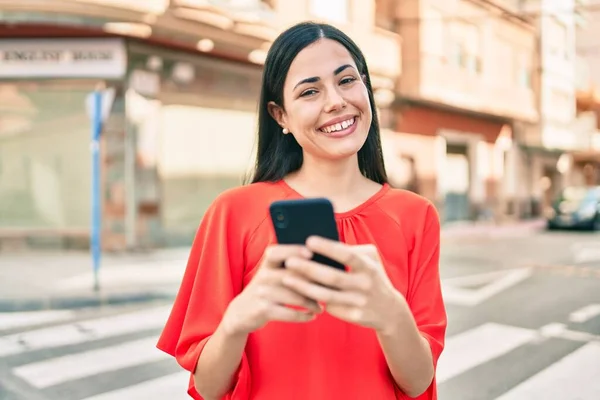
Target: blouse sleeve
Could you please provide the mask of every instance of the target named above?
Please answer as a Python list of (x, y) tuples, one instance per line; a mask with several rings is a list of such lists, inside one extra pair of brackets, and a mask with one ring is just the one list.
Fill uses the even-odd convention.
[[(444, 347), (444, 341), (447, 323), (447, 317), (442, 295), (439, 270), (440, 248), (440, 222), (438, 214), (433, 205), (429, 203), (425, 216), (422, 231), (415, 234), (414, 246), (410, 256), (410, 281), (407, 293), (407, 300), (421, 335), (429, 342), (435, 370), (439, 358)], [(429, 388), (416, 399), (425, 400), (437, 399), (435, 377)], [(398, 398), (409, 398), (402, 395)]]
[[(193, 374), (201, 352), (220, 322), (225, 311), (231, 300), (241, 292), (244, 266), (244, 252), (243, 238), (226, 205), (221, 203), (218, 198), (209, 208), (205, 214), (196, 233), (180, 288), (175, 300), (169, 317), (157, 344), (159, 349), (173, 356), (182, 367)], [(246, 356), (244, 353), (237, 375), (235, 386), (223, 399), (246, 398), (249, 387), (249, 370)], [(203, 400), (194, 385), (193, 376), (190, 376), (188, 395), (197, 400)]]

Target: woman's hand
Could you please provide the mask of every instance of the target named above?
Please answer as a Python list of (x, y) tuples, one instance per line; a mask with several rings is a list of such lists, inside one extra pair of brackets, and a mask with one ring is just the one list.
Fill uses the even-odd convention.
[(376, 247), (371, 245), (363, 245), (353, 246), (319, 237), (311, 237), (307, 242), (307, 248), (313, 252), (321, 254), (337, 261), (349, 267), (349, 271), (344, 272), (312, 261), (308, 258), (295, 256), (288, 258), (285, 264), (287, 269), (300, 276), (286, 275), (283, 281), (285, 286), (306, 297), (325, 304), (326, 311), (340, 319), (374, 329), (379, 332), (384, 333), (391, 329), (397, 320), (398, 304), (406, 303), (404, 297), (395, 289), (387, 276)]
[(287, 287), (282, 283), (285, 277), (292, 276), (293, 272), (282, 267), (283, 263), (291, 257), (300, 260), (309, 260), (313, 254), (303, 246), (281, 245), (275, 245), (266, 249), (261, 263), (256, 274), (245, 289), (230, 303), (223, 318), (222, 325), (227, 332), (234, 335), (241, 335), (248, 334), (262, 327), (270, 321), (305, 322), (312, 320), (316, 314), (321, 312), (321, 308), (318, 303), (302, 295)]

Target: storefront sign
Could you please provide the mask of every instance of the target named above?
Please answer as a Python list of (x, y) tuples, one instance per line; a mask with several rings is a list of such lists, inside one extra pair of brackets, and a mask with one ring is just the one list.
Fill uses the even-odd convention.
[(0, 41), (0, 78), (70, 78), (121, 78), (126, 72), (127, 58), (124, 42), (120, 39), (105, 38), (101, 39), (17, 39)]

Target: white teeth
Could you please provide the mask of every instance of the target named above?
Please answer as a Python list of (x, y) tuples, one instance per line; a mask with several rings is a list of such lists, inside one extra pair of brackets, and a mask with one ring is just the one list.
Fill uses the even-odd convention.
[(353, 125), (355, 121), (355, 118), (353, 118), (336, 124), (320, 129), (323, 131), (327, 133), (329, 133), (342, 130), (348, 128), (348, 127)]

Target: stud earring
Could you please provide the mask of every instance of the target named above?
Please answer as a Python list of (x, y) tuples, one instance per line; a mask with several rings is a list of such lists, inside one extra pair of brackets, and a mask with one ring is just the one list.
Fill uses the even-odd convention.
[(290, 131), (286, 128), (283, 128), (282, 132), (284, 133), (282, 134), (288, 134), (289, 132)]

